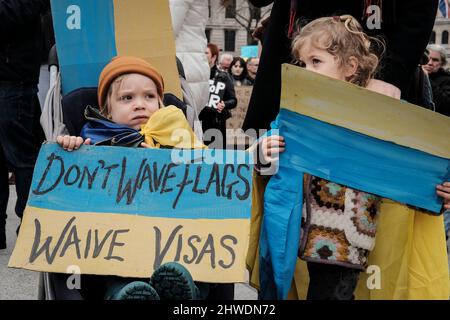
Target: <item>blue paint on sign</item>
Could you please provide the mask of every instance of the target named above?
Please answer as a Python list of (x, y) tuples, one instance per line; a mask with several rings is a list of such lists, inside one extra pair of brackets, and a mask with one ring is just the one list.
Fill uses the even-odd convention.
[(84, 146), (75, 152), (66, 152), (57, 144), (49, 143), (42, 146), (35, 168), (28, 205), (46, 209), (70, 212), (105, 213), (127, 214), (154, 217), (194, 219), (242, 219), (250, 217), (252, 177), (251, 155), (243, 151), (219, 150), (179, 150)]
[(58, 56), (62, 78), (62, 90), (64, 95), (78, 88), (91, 87), (97, 87), (99, 74), (103, 68), (113, 57), (117, 55), (115, 38), (114, 21), (114, 7), (113, 0), (100, 0), (96, 1), (86, 0), (51, 0), (51, 4), (53, 20)]

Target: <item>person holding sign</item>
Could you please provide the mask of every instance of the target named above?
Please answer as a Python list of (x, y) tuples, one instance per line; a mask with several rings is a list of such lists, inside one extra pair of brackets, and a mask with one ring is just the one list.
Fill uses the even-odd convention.
[[(181, 110), (173, 106), (164, 107), (162, 102), (164, 87), (164, 82), (161, 74), (142, 58), (120, 56), (113, 59), (103, 70), (99, 77), (98, 96), (100, 111), (88, 107), (85, 112), (88, 122), (83, 128), (80, 136), (58, 136), (57, 141), (66, 151), (74, 151), (84, 144), (154, 148), (167, 147), (192, 148), (204, 148), (203, 144), (197, 139)], [(146, 300), (165, 299), (185, 300), (190, 299), (197, 299), (199, 293), (188, 270), (178, 263), (170, 262), (156, 269), (149, 283), (116, 277), (104, 277), (106, 288), (105, 299), (142, 299)], [(183, 135), (184, 141), (173, 140), (172, 131), (181, 129), (188, 134)]]
[[(217, 46), (209, 43), (205, 52), (211, 69), (210, 78), (210, 93), (208, 105), (201, 111), (199, 118), (202, 122), (202, 126), (204, 133), (204, 140), (207, 145), (214, 143), (209, 147), (226, 149), (226, 120), (231, 117), (231, 113), (229, 110), (238, 106), (233, 83), (228, 73), (219, 70), (216, 63), (219, 54), (219, 50)], [(218, 132), (213, 132), (213, 130), (206, 132), (210, 129), (218, 129)]]
[[(306, 216), (299, 247), (299, 257), (306, 261), (310, 280), (306, 299), (315, 300), (353, 300), (360, 273), (367, 266), (369, 254), (375, 245), (375, 237), (377, 230), (377, 220), (380, 210), (381, 197), (360, 191), (313, 176), (304, 175), (304, 196), (303, 211)], [(366, 88), (374, 74), (378, 64), (378, 58), (371, 50), (371, 38), (366, 35), (357, 20), (349, 15), (319, 18), (306, 25), (293, 41), (292, 50), (300, 65), (311, 71)], [(274, 162), (278, 160), (277, 155), (285, 150), (284, 138), (279, 136), (268, 136), (261, 141), (265, 159)], [(437, 186), (437, 194), (443, 198), (445, 208), (450, 207), (450, 182)]]

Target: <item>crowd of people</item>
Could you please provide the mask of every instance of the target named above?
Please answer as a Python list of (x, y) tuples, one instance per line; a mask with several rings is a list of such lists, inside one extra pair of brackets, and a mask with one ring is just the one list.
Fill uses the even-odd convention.
[[(176, 42), (177, 56), (184, 68), (185, 77), (192, 90), (192, 104), (202, 122), (203, 136), (199, 137), (189, 130), (197, 147), (226, 148), (226, 121), (237, 104), (235, 86), (253, 86), (252, 96), (243, 129), (269, 129), (279, 113), (281, 88), (281, 63), (294, 63), (310, 71), (348, 82), (398, 99), (402, 98), (450, 117), (450, 74), (445, 68), (447, 55), (443, 47), (428, 44), (437, 9), (437, 1), (411, 0), (401, 4), (396, 1), (383, 2), (382, 11), (383, 23), (381, 29), (370, 30), (366, 29), (367, 15), (361, 15), (373, 1), (334, 1), (329, 7), (310, 0), (249, 0), (257, 8), (273, 3), (271, 16), (257, 36), (262, 46), (261, 56), (244, 59), (220, 52), (218, 45), (206, 42), (207, 0), (190, 1), (170, 0)], [(39, 123), (40, 113), (37, 88), (41, 59), (47, 53), (42, 48), (41, 16), (49, 11), (49, 0), (2, 0), (0, 4), (0, 30), (14, 30), (1, 36), (6, 45), (0, 48), (0, 104), (4, 110), (0, 116), (0, 249), (6, 248), (6, 211), (9, 198), (8, 171), (14, 172), (17, 195), (16, 214), (21, 218), (27, 201), (35, 161), (44, 137)], [(303, 179), (306, 210), (311, 224), (303, 225), (302, 246), (292, 254), (306, 261), (310, 279), (307, 298), (313, 300), (353, 300), (360, 273), (365, 267), (375, 243), (381, 198), (307, 174)], [(176, 106), (164, 106), (164, 81), (160, 72), (146, 61), (135, 57), (118, 57), (108, 63), (99, 77), (98, 94), (99, 110), (88, 108), (89, 120), (77, 136), (62, 135), (56, 140), (66, 151), (73, 151), (87, 144), (95, 144), (92, 126), (104, 126), (102, 144), (112, 139), (110, 128), (131, 132), (139, 137), (131, 147), (174, 147), (165, 136), (151, 143), (138, 134), (151, 119), (176, 119), (175, 124), (180, 128), (190, 128), (183, 114)], [(176, 264), (164, 265), (148, 282), (103, 277), (106, 299), (234, 299), (234, 284), (195, 284), (185, 268)], [(275, 135), (258, 140), (266, 162), (277, 162), (279, 154), (287, 148), (283, 137)], [(363, 210), (365, 219), (359, 232), (371, 235), (362, 241), (349, 241), (345, 236), (345, 225), (354, 223)], [(178, 288), (182, 282), (187, 286), (182, 295), (168, 293), (168, 286), (162, 288), (158, 273), (170, 274)], [(443, 200), (442, 211), (450, 210), (450, 181), (442, 181), (436, 188), (436, 194)], [(260, 298), (274, 298), (271, 279), (263, 279), (264, 286), (260, 286)], [(450, 213), (446, 212), (446, 234), (448, 234)], [(207, 135), (210, 129), (217, 129), (221, 135)], [(287, 185), (285, 181), (270, 180), (268, 184), (275, 183)], [(187, 49), (192, 42), (199, 46), (195, 50)], [(254, 175), (261, 174), (257, 163)], [(287, 195), (282, 205), (290, 205)], [(330, 221), (340, 226), (331, 229)], [(253, 241), (259, 243), (259, 233)]]

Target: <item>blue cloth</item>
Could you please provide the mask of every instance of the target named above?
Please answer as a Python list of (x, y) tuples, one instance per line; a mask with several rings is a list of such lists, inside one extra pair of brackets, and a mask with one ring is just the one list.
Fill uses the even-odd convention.
[(9, 196), (8, 171), (12, 171), (15, 174), (17, 198), (15, 209), (17, 216), (22, 217), (27, 201), (32, 178), (34, 165), (39, 152), (40, 147), (45, 137), (39, 121), (41, 113), (37, 92), (37, 86), (17, 83), (0, 83), (0, 105), (1, 109), (0, 116), (0, 225), (4, 225), (6, 218), (6, 213)]
[(136, 130), (127, 126), (121, 125), (113, 122), (102, 116), (97, 110), (90, 107), (86, 107), (85, 115), (88, 121), (82, 129), (81, 136), (84, 139), (90, 138), (93, 145), (112, 145), (117, 146), (138, 147), (144, 140), (144, 136), (142, 135)]
[[(261, 231), (260, 248), (260, 284), (261, 288), (259, 298), (264, 299), (286, 299), (291, 283), (294, 274), (300, 237), (300, 227), (302, 215), (303, 195), (303, 173), (284, 165), (280, 165), (278, 172), (271, 178), (266, 188), (264, 196), (264, 213)], [(272, 129), (279, 129), (278, 117), (271, 125)], [(270, 136), (273, 132), (268, 133)]]

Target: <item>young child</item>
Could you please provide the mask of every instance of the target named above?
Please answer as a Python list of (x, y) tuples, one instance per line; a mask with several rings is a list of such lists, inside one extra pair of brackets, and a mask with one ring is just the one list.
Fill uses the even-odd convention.
[[(57, 141), (66, 151), (76, 150), (83, 144), (157, 148), (162, 147), (182, 147), (186, 148), (203, 147), (196, 137), (180, 109), (173, 106), (164, 107), (162, 102), (164, 87), (163, 78), (159, 72), (143, 59), (132, 57), (119, 56), (115, 58), (104, 68), (99, 77), (98, 94), (99, 112), (95, 109), (88, 107), (85, 112), (88, 122), (83, 128), (80, 136), (58, 136)], [(106, 288), (105, 299), (143, 299), (147, 300), (164, 299), (185, 300), (198, 298), (198, 291), (187, 269), (175, 262), (169, 262), (159, 267), (152, 276), (149, 283), (139, 280), (108, 276), (103, 278)], [(176, 129), (185, 129), (189, 134), (190, 141), (173, 140), (172, 132)]]
[[(377, 196), (353, 189), (314, 176), (304, 175), (304, 198), (303, 215), (304, 221), (298, 257), (306, 261), (310, 279), (307, 295), (307, 299), (316, 300), (352, 300), (360, 272), (366, 267), (369, 253), (374, 248), (378, 214), (381, 199)], [(315, 20), (302, 28), (292, 45), (293, 54), (300, 64), (308, 70), (364, 87), (371, 81), (378, 65), (378, 57), (371, 52), (371, 42), (369, 37), (363, 33), (361, 25), (351, 16), (346, 15), (338, 17), (326, 17)], [(262, 139), (263, 156), (270, 161), (277, 161), (278, 154), (284, 151), (286, 146), (282, 136), (272, 136)], [(445, 208), (450, 207), (450, 182), (437, 186), (437, 194), (445, 199)], [(355, 224), (357, 232), (365, 237), (345, 233), (346, 228)]]

